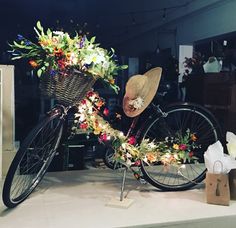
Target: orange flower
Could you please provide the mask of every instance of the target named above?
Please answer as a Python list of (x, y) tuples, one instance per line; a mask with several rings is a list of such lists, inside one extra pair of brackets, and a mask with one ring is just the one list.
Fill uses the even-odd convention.
[(113, 79), (109, 79), (109, 83), (111, 84), (115, 84), (115, 80)]
[(48, 46), (50, 44), (46, 41), (39, 41), (39, 44), (42, 46)]
[(39, 65), (38, 64), (36, 61), (32, 60), (30, 60), (29, 63), (33, 68), (35, 68)]
[(197, 139), (198, 138), (194, 135), (196, 134), (191, 134), (191, 139), (192, 141), (196, 141)]
[(54, 48), (54, 55), (59, 57), (63, 55), (63, 50), (60, 48)]
[(96, 104), (97, 107), (99, 108), (104, 105), (104, 102), (101, 100), (99, 100)]
[(157, 159), (155, 155), (153, 154), (155, 153), (149, 152), (151, 153), (147, 153), (146, 156), (147, 160), (150, 162), (155, 162)]

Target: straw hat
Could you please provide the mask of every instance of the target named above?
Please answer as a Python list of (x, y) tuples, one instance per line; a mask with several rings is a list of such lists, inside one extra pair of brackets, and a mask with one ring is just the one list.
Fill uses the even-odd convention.
[(125, 114), (129, 117), (134, 117), (142, 113), (151, 102), (157, 91), (161, 77), (162, 69), (163, 68), (157, 67), (150, 70), (142, 75), (135, 75), (130, 78), (126, 85), (126, 91), (125, 95), (123, 99), (123, 109)]

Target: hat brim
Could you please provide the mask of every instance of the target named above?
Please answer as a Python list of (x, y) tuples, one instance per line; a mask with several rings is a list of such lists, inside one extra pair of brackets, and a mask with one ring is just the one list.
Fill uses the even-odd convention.
[[(156, 67), (144, 73), (143, 77), (147, 77), (148, 84), (149, 88), (148, 92), (144, 98), (144, 103), (141, 109), (134, 109), (130, 108), (129, 101), (134, 98), (130, 98), (129, 96), (130, 92), (128, 91), (132, 90), (128, 80), (126, 87), (126, 91), (125, 95), (123, 99), (123, 109), (125, 114), (129, 117), (133, 117), (137, 116), (143, 112), (151, 102), (153, 99), (156, 93), (160, 82), (162, 70), (162, 68), (158, 67)], [(138, 81), (138, 76), (137, 79)]]

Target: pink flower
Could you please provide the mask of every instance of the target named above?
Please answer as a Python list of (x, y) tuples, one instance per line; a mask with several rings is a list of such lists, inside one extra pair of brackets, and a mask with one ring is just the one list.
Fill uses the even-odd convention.
[(141, 165), (141, 161), (140, 160), (136, 160), (138, 161), (135, 161), (134, 165), (136, 166), (140, 166)]
[(187, 145), (185, 144), (180, 144), (179, 147), (180, 150), (186, 150), (187, 149)]
[(103, 112), (104, 115), (107, 116), (109, 115), (109, 111), (106, 107)]
[(128, 139), (128, 143), (132, 145), (134, 145), (136, 142), (136, 140), (134, 136), (132, 136)]

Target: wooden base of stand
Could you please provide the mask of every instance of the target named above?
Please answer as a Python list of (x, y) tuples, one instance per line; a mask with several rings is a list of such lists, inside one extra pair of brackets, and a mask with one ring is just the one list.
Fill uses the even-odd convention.
[(113, 198), (105, 205), (107, 206), (119, 208), (124, 208), (124, 209), (128, 208), (133, 204), (134, 200), (132, 199), (123, 198), (122, 202), (120, 199), (121, 198)]
[(125, 167), (123, 172), (123, 176), (122, 180), (121, 187), (120, 197), (118, 198), (113, 198), (105, 205), (107, 206), (123, 208), (127, 208), (130, 207), (133, 202), (133, 200), (132, 199), (128, 199), (124, 197), (124, 192), (126, 177), (127, 171), (127, 167)]

